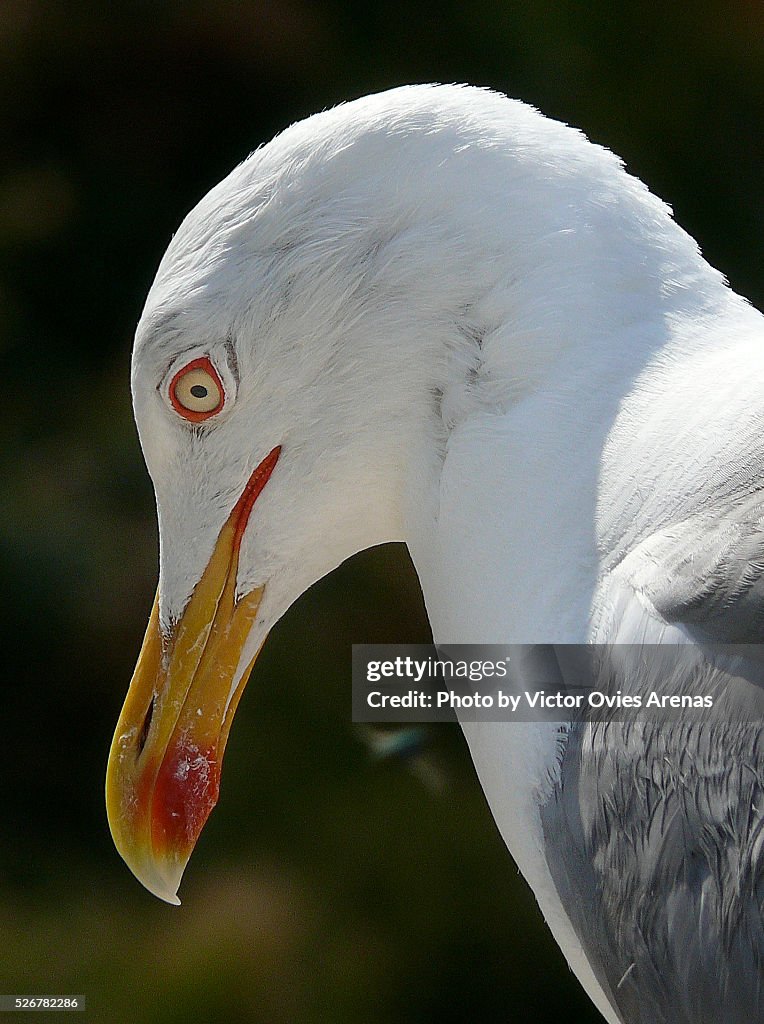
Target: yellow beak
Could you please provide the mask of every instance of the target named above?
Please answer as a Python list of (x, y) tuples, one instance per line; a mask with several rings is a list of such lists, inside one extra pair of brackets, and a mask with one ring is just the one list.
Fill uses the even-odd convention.
[(252, 660), (232, 691), (241, 654), (260, 605), (265, 588), (258, 588), (236, 600), (236, 584), (241, 541), (253, 504), (274, 469), (281, 448), (276, 448), (258, 465), (219, 536), (212, 556), (183, 614), (167, 636), (160, 631), (157, 594), (142, 647), (110, 750), (106, 781), (107, 812), (114, 843), (131, 870), (147, 889), (169, 903), (178, 904), (177, 888), (196, 841), (218, 797), (222, 759), (233, 716), (257, 655)]

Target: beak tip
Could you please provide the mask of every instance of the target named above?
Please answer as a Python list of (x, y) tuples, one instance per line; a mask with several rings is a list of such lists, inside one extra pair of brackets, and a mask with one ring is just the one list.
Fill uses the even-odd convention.
[(176, 906), (180, 906), (181, 902), (177, 894), (169, 894), (171, 893), (164, 894), (158, 893), (154, 893), (158, 898), (164, 902), (169, 905)]
[(138, 872), (131, 868), (137, 880), (147, 891), (160, 900), (169, 905), (180, 906), (181, 902), (177, 894), (180, 881), (180, 877), (172, 881), (161, 878), (154, 871), (144, 872)]
[(130, 841), (133, 837), (116, 834), (114, 839), (119, 853), (136, 880), (149, 893), (169, 905), (178, 906), (182, 904), (177, 894), (190, 854), (190, 849), (185, 857), (179, 858), (172, 856), (157, 856), (155, 852), (137, 848)]

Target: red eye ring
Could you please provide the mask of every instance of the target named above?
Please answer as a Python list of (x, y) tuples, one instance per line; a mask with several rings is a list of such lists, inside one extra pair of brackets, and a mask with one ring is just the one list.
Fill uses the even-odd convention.
[[(205, 356), (193, 360), (176, 372), (169, 385), (168, 394), (173, 408), (186, 420), (192, 422), (202, 422), (218, 414), (225, 404), (225, 391), (219, 375), (209, 358)], [(192, 371), (196, 371), (194, 378), (199, 380), (193, 386), (209, 393), (200, 398), (192, 391), (188, 394), (179, 394), (178, 388)], [(213, 407), (205, 409), (205, 403), (209, 405), (211, 397), (214, 402), (214, 391), (209, 395), (211, 387), (216, 389), (219, 399)], [(194, 408), (193, 404), (198, 404), (200, 408)], [(210, 379), (204, 381), (205, 376)]]

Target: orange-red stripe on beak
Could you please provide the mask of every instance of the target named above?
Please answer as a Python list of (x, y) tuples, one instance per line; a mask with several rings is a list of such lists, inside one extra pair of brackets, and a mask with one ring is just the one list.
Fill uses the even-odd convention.
[(151, 892), (170, 903), (178, 904), (177, 888), (196, 841), (218, 797), (222, 759), (233, 716), (255, 659), (248, 665), (231, 697), (231, 689), (242, 651), (259, 608), (265, 588), (258, 588), (236, 600), (236, 584), (241, 542), (253, 505), (272, 473), (282, 449), (277, 447), (257, 466), (220, 533), (213, 554), (180, 619), (167, 637), (160, 631), (157, 594), (137, 664), (112, 743), (106, 776), (106, 801), (109, 822), (115, 844), (133, 873)]

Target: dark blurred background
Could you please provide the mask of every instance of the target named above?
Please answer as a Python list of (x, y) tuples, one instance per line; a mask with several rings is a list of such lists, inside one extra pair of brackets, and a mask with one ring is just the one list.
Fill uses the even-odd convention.
[(226, 758), (222, 797), (190, 864), (177, 910), (158, 903), (135, 883), (111, 846), (101, 795), (107, 751), (152, 601), (158, 556), (153, 501), (132, 422), (128, 378), (132, 332), (160, 255), (185, 212), (242, 157), (288, 123), (338, 101), (409, 81), (465, 81), (493, 86), (576, 125), (614, 150), (665, 200), (734, 287), (762, 306), (761, 244), (764, 237), (764, 12), (758, 0), (703, 0), (682, 4), (484, 0), (348, 4), (331, 0), (99, 2), (0, 0), (0, 342), (3, 358), (2, 517), (3, 810), (0, 837), (0, 992), (86, 993), (89, 1021), (419, 1024), (480, 1021), (594, 1022), (597, 1018), (549, 936), (491, 821), (457, 728), (431, 727), (429, 765), (376, 761), (349, 719), (350, 643), (428, 640), (429, 634), (417, 583), (403, 548), (393, 546), (361, 555), (303, 597), (270, 637), (237, 716)]

